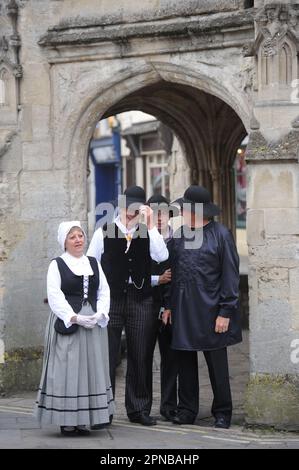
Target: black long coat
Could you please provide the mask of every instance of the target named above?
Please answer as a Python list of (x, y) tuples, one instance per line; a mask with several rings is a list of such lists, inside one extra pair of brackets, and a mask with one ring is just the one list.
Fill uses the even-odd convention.
[[(203, 240), (200, 248), (192, 249), (186, 249), (185, 242), (190, 242), (190, 237), (186, 238), (183, 232), (185, 227), (180, 228), (168, 245), (170, 256), (170, 264), (172, 272), (172, 279), (170, 291), (170, 307), (172, 312), (173, 335), (171, 348), (181, 350), (190, 350), (203, 351), (220, 349), (242, 341), (240, 318), (238, 307), (239, 283), (239, 259), (232, 234), (224, 225), (211, 221), (202, 229), (195, 229), (201, 232)], [(231, 319), (227, 333), (215, 333), (215, 323), (218, 315)]]

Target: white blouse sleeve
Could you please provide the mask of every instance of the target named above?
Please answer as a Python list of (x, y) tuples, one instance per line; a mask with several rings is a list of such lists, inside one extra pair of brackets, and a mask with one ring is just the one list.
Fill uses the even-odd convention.
[[(109, 321), (110, 299), (110, 289), (105, 275), (101, 266), (98, 261), (99, 275), (100, 279), (99, 288), (97, 294), (97, 314), (99, 317), (98, 324), (102, 327), (106, 327)], [(103, 314), (100, 317), (99, 314)]]
[(90, 243), (89, 247), (87, 251), (86, 255), (89, 256), (95, 257), (98, 261), (101, 261), (101, 257), (103, 253), (104, 247), (103, 233), (102, 228), (100, 228), (95, 231)]
[(153, 260), (159, 263), (164, 261), (168, 259), (169, 254), (164, 240), (162, 235), (159, 232), (156, 227), (151, 228), (153, 229), (148, 230), (150, 245), (150, 255)]
[(69, 303), (67, 301), (64, 294), (61, 289), (61, 279), (57, 263), (54, 259), (49, 266), (47, 277), (47, 292), (48, 302), (51, 309), (54, 314), (62, 320), (64, 321), (66, 328), (70, 327), (72, 324), (70, 320), (75, 315), (76, 315)]

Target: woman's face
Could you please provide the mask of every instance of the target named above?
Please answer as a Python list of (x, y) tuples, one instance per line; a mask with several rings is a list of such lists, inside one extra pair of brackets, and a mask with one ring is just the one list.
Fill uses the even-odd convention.
[(67, 252), (73, 256), (78, 257), (82, 256), (84, 251), (84, 247), (85, 239), (83, 231), (79, 228), (75, 227), (70, 230), (70, 231), (67, 236), (65, 243), (65, 248)]

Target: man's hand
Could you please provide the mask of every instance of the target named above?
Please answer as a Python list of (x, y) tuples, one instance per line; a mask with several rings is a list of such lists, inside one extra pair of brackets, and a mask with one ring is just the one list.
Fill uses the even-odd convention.
[(171, 269), (167, 269), (163, 274), (159, 276), (159, 284), (166, 284), (170, 282), (171, 280)]
[(140, 220), (141, 218), (142, 223), (146, 224), (148, 229), (150, 230), (150, 229), (154, 228), (153, 211), (150, 207), (145, 205), (141, 205), (139, 208)]
[(162, 322), (166, 325), (169, 323), (170, 325), (171, 323), (171, 310), (169, 309), (165, 309), (161, 317)]
[(230, 319), (219, 316), (218, 316), (216, 320), (215, 328), (215, 332), (218, 333), (223, 333), (227, 332), (229, 325)]

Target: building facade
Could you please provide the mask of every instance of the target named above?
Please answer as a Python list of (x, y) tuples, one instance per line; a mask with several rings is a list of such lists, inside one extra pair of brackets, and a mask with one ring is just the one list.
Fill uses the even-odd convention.
[(122, 0), (85, 1), (59, 0), (2, 0), (0, 14), (0, 310), (0, 336), (3, 355), (0, 367), (0, 387), (3, 391), (35, 386), (47, 311), (45, 303), (45, 273), (50, 259), (57, 255), (56, 231), (59, 221), (75, 218), (87, 223), (88, 199), (86, 167), (90, 140), (98, 120), (134, 109), (150, 113), (175, 132), (186, 157), (186, 162), (176, 161), (174, 170), (176, 189), (179, 193), (179, 178), (187, 164), (191, 182), (209, 187), (215, 202), (223, 208), (221, 220), (235, 231), (235, 176), (232, 170), (236, 152), (245, 136), (250, 135), (247, 150), (247, 226), (249, 254), (250, 338), (250, 377), (245, 407), (247, 423), (271, 425), (295, 430), (299, 422), (299, 378), (296, 348), (299, 336), (299, 221), (298, 135), (299, 131), (298, 66), (299, 5), (297, 1), (245, 0), (189, 0), (145, 0), (141, 2)]

